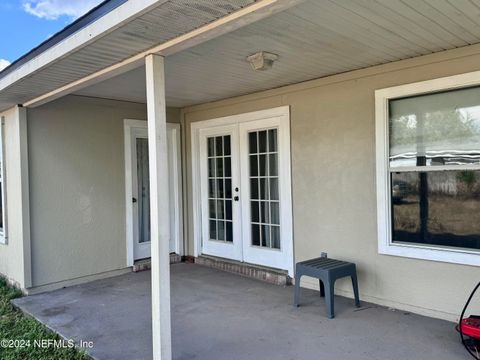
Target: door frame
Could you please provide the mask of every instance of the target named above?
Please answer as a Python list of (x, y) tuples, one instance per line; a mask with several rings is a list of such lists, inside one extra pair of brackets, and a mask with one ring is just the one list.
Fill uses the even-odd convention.
[[(133, 182), (132, 173), (132, 135), (133, 129), (138, 128), (148, 129), (147, 120), (129, 119), (124, 119), (124, 144), (125, 166), (125, 194), (126, 216), (126, 258), (127, 266), (133, 266), (134, 262), (134, 232), (133, 219), (134, 213), (132, 199)], [(167, 144), (172, 154), (173, 162), (170, 167), (173, 171), (169, 175), (172, 179), (174, 195), (174, 207), (175, 211), (170, 215), (174, 217), (174, 225), (175, 233), (170, 235), (174, 237), (175, 247), (175, 252), (180, 255), (183, 255), (183, 226), (182, 191), (181, 156), (181, 143), (180, 124), (171, 123), (167, 123), (167, 132), (172, 131), (171, 144)]]
[(284, 135), (288, 140), (283, 142), (284, 145), (281, 150), (285, 154), (284, 158), (289, 159), (288, 163), (284, 167), (285, 171), (281, 174), (284, 176), (283, 183), (285, 195), (282, 199), (286, 200), (290, 215), (285, 219), (283, 232), (289, 234), (290, 240), (285, 246), (286, 253), (289, 260), (286, 269), (291, 277), (294, 273), (294, 254), (293, 223), (291, 185), (291, 164), (290, 141), (290, 106), (281, 106), (275, 108), (206, 120), (191, 123), (190, 127), (191, 133), (192, 182), (192, 200), (193, 220), (194, 256), (197, 257), (202, 254), (202, 215), (201, 192), (201, 184), (200, 177), (201, 173), (200, 154), (200, 134), (202, 129), (226, 125), (239, 124), (253, 121), (264, 120), (272, 118), (282, 118), (287, 124)]

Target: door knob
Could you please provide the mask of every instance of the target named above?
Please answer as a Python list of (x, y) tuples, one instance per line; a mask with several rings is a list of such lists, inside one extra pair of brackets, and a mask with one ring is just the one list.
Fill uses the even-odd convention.
[(138, 202), (137, 201), (137, 200), (134, 196), (132, 199), (133, 204), (134, 203)]
[(239, 196), (235, 196), (234, 199), (234, 201), (239, 201)]

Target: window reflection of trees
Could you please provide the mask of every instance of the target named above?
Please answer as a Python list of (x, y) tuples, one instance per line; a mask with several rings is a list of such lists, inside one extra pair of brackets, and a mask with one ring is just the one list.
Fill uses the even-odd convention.
[[(390, 101), (390, 121), (389, 125), (392, 222), (392, 241), (480, 249), (480, 170), (475, 170), (475, 165), (480, 165), (480, 109), (479, 102), (480, 88), (471, 88)], [(433, 171), (437, 166), (442, 166), (441, 171)]]

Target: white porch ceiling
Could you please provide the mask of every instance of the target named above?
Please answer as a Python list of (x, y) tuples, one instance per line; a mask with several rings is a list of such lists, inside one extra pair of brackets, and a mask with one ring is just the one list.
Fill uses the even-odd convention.
[(61, 57), (42, 69), (18, 81), (0, 92), (0, 110), (16, 104), (20, 104), (112, 65), (174, 38), (205, 25), (234, 12), (255, 2), (255, 0), (207, 0), (203, 1), (189, 0), (169, 0), (167, 1), (159, 1), (159, 5), (108, 33), (97, 41), (90, 43), (67, 56)]
[[(167, 58), (166, 65), (167, 93), (167, 105), (179, 107), (207, 102), (268, 89), (356, 69), (468, 45), (480, 42), (480, 0), (352, 0), (348, 1), (322, 0), (311, 0), (280, 13)], [(77, 92), (81, 95), (145, 102), (145, 77), (143, 67)], [(279, 59), (270, 71), (254, 72), (245, 60), (245, 56), (263, 50), (279, 54)]]
[[(299, 5), (184, 51), (166, 58), (167, 105), (181, 107), (236, 96), (339, 73), (480, 42), (480, 0), (308, 0)], [(0, 91), (0, 109), (28, 101), (178, 36), (223, 17), (255, 2), (254, 0), (161, 0), (159, 5), (110, 32), (101, 38), (31, 74)], [(145, 102), (145, 84), (143, 67), (78, 91), (75, 94), (140, 102)], [(254, 72), (245, 60), (245, 56), (263, 50), (278, 54), (280, 58), (269, 72)]]

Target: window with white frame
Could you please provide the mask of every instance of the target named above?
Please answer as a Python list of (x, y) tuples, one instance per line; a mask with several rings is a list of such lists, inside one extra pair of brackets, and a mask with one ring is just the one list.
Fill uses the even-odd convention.
[(463, 77), (453, 77), (376, 91), (377, 121), (377, 172), (379, 253), (435, 260), (480, 265), (480, 86), (459, 87)]
[(0, 121), (0, 243), (5, 244), (7, 239), (6, 226), (6, 209), (5, 182), (6, 178), (5, 174), (4, 147), (5, 149), (4, 138), (5, 118), (1, 116)]

